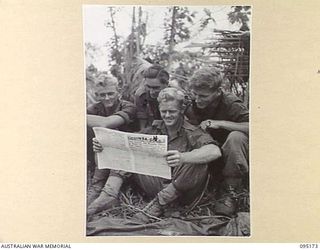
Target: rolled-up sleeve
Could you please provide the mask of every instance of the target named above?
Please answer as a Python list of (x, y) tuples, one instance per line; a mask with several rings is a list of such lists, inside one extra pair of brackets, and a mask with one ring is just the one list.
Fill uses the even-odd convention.
[(123, 118), (124, 119), (126, 124), (128, 124), (132, 122), (136, 117), (136, 107), (133, 103), (126, 101), (122, 101), (120, 110), (114, 113), (114, 115), (117, 115)]
[(218, 142), (213, 139), (208, 133), (204, 131), (200, 128), (196, 129), (197, 130), (192, 131), (191, 135), (189, 135), (189, 140), (193, 148), (194, 149), (199, 148), (205, 145), (210, 144), (218, 145)]
[(245, 105), (241, 102), (233, 102), (228, 111), (229, 117), (230, 120), (236, 122), (249, 122), (249, 112)]

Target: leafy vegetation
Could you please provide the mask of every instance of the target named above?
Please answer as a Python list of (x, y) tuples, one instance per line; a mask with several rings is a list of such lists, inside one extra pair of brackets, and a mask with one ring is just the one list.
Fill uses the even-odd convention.
[[(231, 24), (236, 24), (240, 27), (237, 31), (219, 30), (213, 29), (219, 20), (215, 17), (218, 12), (207, 7), (200, 11), (193, 11), (191, 7), (172, 6), (166, 8), (162, 25), (163, 29), (163, 40), (155, 44), (145, 43), (149, 35), (147, 28), (150, 17), (148, 10), (141, 7), (106, 7), (107, 16), (105, 23), (106, 31), (113, 36), (105, 43), (110, 55), (105, 59), (108, 63), (110, 73), (117, 78), (123, 91), (128, 91), (123, 95), (128, 97), (141, 84), (141, 79), (133, 76), (138, 69), (134, 67), (136, 58), (142, 58), (147, 62), (143, 67), (149, 63), (158, 63), (166, 68), (171, 73), (171, 79), (176, 81), (182, 88), (186, 89), (188, 79), (195, 70), (203, 66), (210, 66), (219, 67), (226, 74), (226, 89), (232, 91), (247, 102), (248, 94), (250, 46), (250, 35), (249, 24), (251, 12), (251, 6), (231, 6), (225, 18)], [(91, 43), (85, 43), (85, 49), (86, 59), (88, 63), (87, 75), (94, 77), (101, 72), (93, 69), (96, 62), (95, 58), (102, 53), (101, 48)], [(116, 17), (124, 10), (131, 13), (131, 32), (126, 36), (118, 31), (119, 21)], [(207, 33), (207, 38), (195, 42), (194, 36)], [(139, 79), (140, 83), (133, 82), (133, 79)], [(198, 27), (195, 34), (195, 27)], [(186, 45), (181, 49), (182, 44)]]

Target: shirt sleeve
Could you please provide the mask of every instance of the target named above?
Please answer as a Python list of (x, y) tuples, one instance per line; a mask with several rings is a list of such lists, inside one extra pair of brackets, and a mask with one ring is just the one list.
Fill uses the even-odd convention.
[(242, 102), (238, 101), (234, 102), (234, 104), (233, 102), (228, 111), (229, 117), (230, 120), (236, 122), (249, 122), (249, 112), (247, 108)]
[(121, 108), (121, 109), (113, 114), (113, 115), (117, 115), (121, 117), (125, 120), (125, 124), (128, 124), (132, 122), (136, 117), (136, 107), (133, 103), (126, 101), (122, 101)]
[(210, 135), (210, 134), (202, 130), (201, 128), (196, 128), (189, 136), (189, 142), (190, 142), (193, 149), (199, 148), (205, 145), (211, 144), (218, 145), (218, 144)]
[(146, 119), (148, 118), (147, 111), (147, 101), (145, 97), (145, 94), (140, 95), (136, 94), (135, 97), (135, 103), (137, 111), (137, 118), (140, 119)]
[(100, 111), (101, 108), (99, 104), (101, 103), (95, 103), (97, 104), (90, 105), (87, 109), (87, 114), (94, 115), (99, 115)]

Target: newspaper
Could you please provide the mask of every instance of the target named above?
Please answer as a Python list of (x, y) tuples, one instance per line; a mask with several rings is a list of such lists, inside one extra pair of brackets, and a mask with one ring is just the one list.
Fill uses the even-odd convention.
[(167, 135), (151, 135), (132, 133), (128, 133), (110, 129), (98, 127), (94, 127), (95, 136), (102, 146), (104, 151), (97, 153), (98, 163), (98, 168), (103, 169), (107, 168), (110, 169), (121, 170), (129, 172), (160, 177), (168, 179), (171, 179), (171, 170), (167, 163), (165, 156), (167, 149)]

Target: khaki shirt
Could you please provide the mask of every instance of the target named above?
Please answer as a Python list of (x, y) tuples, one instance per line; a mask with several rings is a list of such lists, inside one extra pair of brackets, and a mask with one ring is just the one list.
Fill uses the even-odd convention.
[(145, 87), (140, 87), (137, 91), (135, 95), (135, 103), (137, 110), (137, 118), (140, 120), (146, 120), (147, 122), (146, 127), (151, 126), (153, 121), (156, 120), (160, 120), (161, 118), (159, 110), (159, 105), (157, 100), (153, 98), (150, 97), (149, 93), (146, 89)]
[(123, 100), (118, 100), (114, 105), (113, 107), (107, 107), (102, 103), (104, 102), (99, 102), (88, 107), (87, 110), (87, 114), (94, 115), (96, 115), (106, 117), (113, 115), (117, 115), (121, 117), (125, 120), (125, 125), (121, 126), (118, 130), (125, 131), (129, 131), (132, 129), (128, 129), (128, 125), (132, 123), (135, 120), (136, 116), (136, 108), (134, 104), (130, 102)]
[[(222, 95), (221, 95), (219, 104), (216, 108), (209, 106), (203, 109), (197, 108), (195, 101), (187, 110), (185, 114), (188, 118), (189, 122), (195, 125), (199, 125), (203, 121), (208, 119), (215, 120), (222, 120), (236, 122), (249, 122), (249, 112), (247, 108), (240, 99), (233, 94), (233, 93), (222, 91)], [(227, 136), (230, 132), (223, 129), (211, 129), (210, 133), (214, 139), (218, 140), (221, 144), (225, 140)]]
[[(201, 147), (208, 144), (217, 144), (209, 134), (200, 128), (193, 125), (186, 121), (184, 121), (180, 129), (177, 133), (177, 135), (171, 138), (168, 138), (168, 150), (177, 150), (180, 152), (188, 152)], [(163, 135), (167, 135), (167, 131), (164, 122), (161, 120), (155, 120), (152, 125), (152, 126), (144, 129), (144, 130), (140, 131), (145, 134)]]

